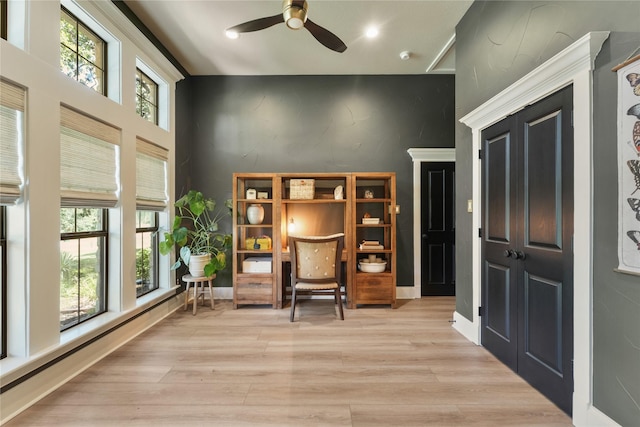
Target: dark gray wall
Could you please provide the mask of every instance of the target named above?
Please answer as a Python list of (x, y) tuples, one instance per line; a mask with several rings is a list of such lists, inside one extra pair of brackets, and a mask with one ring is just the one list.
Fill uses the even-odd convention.
[[(610, 69), (624, 60), (640, 46), (640, 2), (597, 2), (593, 1), (545, 2), (517, 1), (495, 2), (476, 1), (456, 28), (456, 120), (462, 117), (590, 31), (613, 31), (597, 59), (594, 75), (594, 255), (593, 345), (594, 349), (594, 406), (622, 425), (637, 426), (640, 415), (640, 278), (614, 272), (617, 262), (617, 197), (616, 74)], [(465, 201), (471, 197), (471, 166), (473, 157), (470, 130), (458, 122), (456, 128), (457, 188), (457, 206), (466, 206)], [(471, 264), (458, 261), (457, 266), (457, 311), (471, 320), (474, 307), (472, 307)], [(457, 213), (457, 259), (471, 259), (471, 248), (464, 244), (472, 234), (471, 217), (460, 208)]]
[[(413, 231), (412, 226), (413, 186), (412, 161), (406, 149), (416, 148), (454, 147), (454, 77), (449, 75), (417, 76), (225, 76), (191, 77), (177, 85), (177, 104), (176, 195), (181, 195), (190, 185), (219, 200), (232, 197), (232, 172), (333, 172), (388, 171), (397, 173), (397, 201), (402, 208), (398, 220), (398, 285), (413, 285)], [(231, 285), (229, 268), (216, 282), (225, 286)]]

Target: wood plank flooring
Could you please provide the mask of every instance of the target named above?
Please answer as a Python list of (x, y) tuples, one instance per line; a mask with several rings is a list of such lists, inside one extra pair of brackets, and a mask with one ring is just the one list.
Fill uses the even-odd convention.
[(453, 329), (449, 321), (455, 308), (454, 297), (431, 297), (418, 300), (400, 300), (396, 310), (382, 305), (345, 311), (345, 321), (337, 320), (335, 308), (331, 300), (301, 301), (295, 324), (288, 321), (289, 311), (250, 306), (233, 310), (231, 301), (216, 301), (215, 310), (200, 306), (196, 315), (180, 309), (158, 325), (116, 351), (9, 422), (6, 426), (112, 426), (116, 425), (273, 426), (571, 426), (571, 419), (481, 347), (472, 344)]

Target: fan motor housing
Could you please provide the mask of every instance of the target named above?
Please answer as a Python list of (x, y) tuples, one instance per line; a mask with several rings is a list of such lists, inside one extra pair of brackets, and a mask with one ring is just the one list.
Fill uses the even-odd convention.
[(283, 0), (283, 14), (284, 20), (288, 28), (294, 29), (296, 30), (302, 28), (307, 18), (308, 5), (306, 0), (302, 2), (296, 1), (294, 5), (294, 0)]

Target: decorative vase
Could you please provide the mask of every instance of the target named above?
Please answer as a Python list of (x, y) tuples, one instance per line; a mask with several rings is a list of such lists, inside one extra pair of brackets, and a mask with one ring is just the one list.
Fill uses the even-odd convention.
[(250, 224), (261, 224), (264, 219), (264, 207), (260, 204), (251, 204), (247, 209), (247, 218)]
[(204, 277), (204, 269), (206, 265), (210, 262), (211, 258), (211, 254), (204, 254), (202, 255), (191, 255), (189, 262), (189, 266), (188, 266), (190, 274), (194, 277)]

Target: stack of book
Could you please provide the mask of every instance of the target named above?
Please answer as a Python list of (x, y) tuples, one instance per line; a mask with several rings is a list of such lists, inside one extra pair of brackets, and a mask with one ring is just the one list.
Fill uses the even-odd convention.
[(384, 248), (385, 247), (378, 242), (380, 241), (363, 240), (359, 247), (360, 250), (383, 250)]
[(380, 223), (380, 218), (364, 217), (362, 219), (362, 224), (373, 225), (381, 224)]

